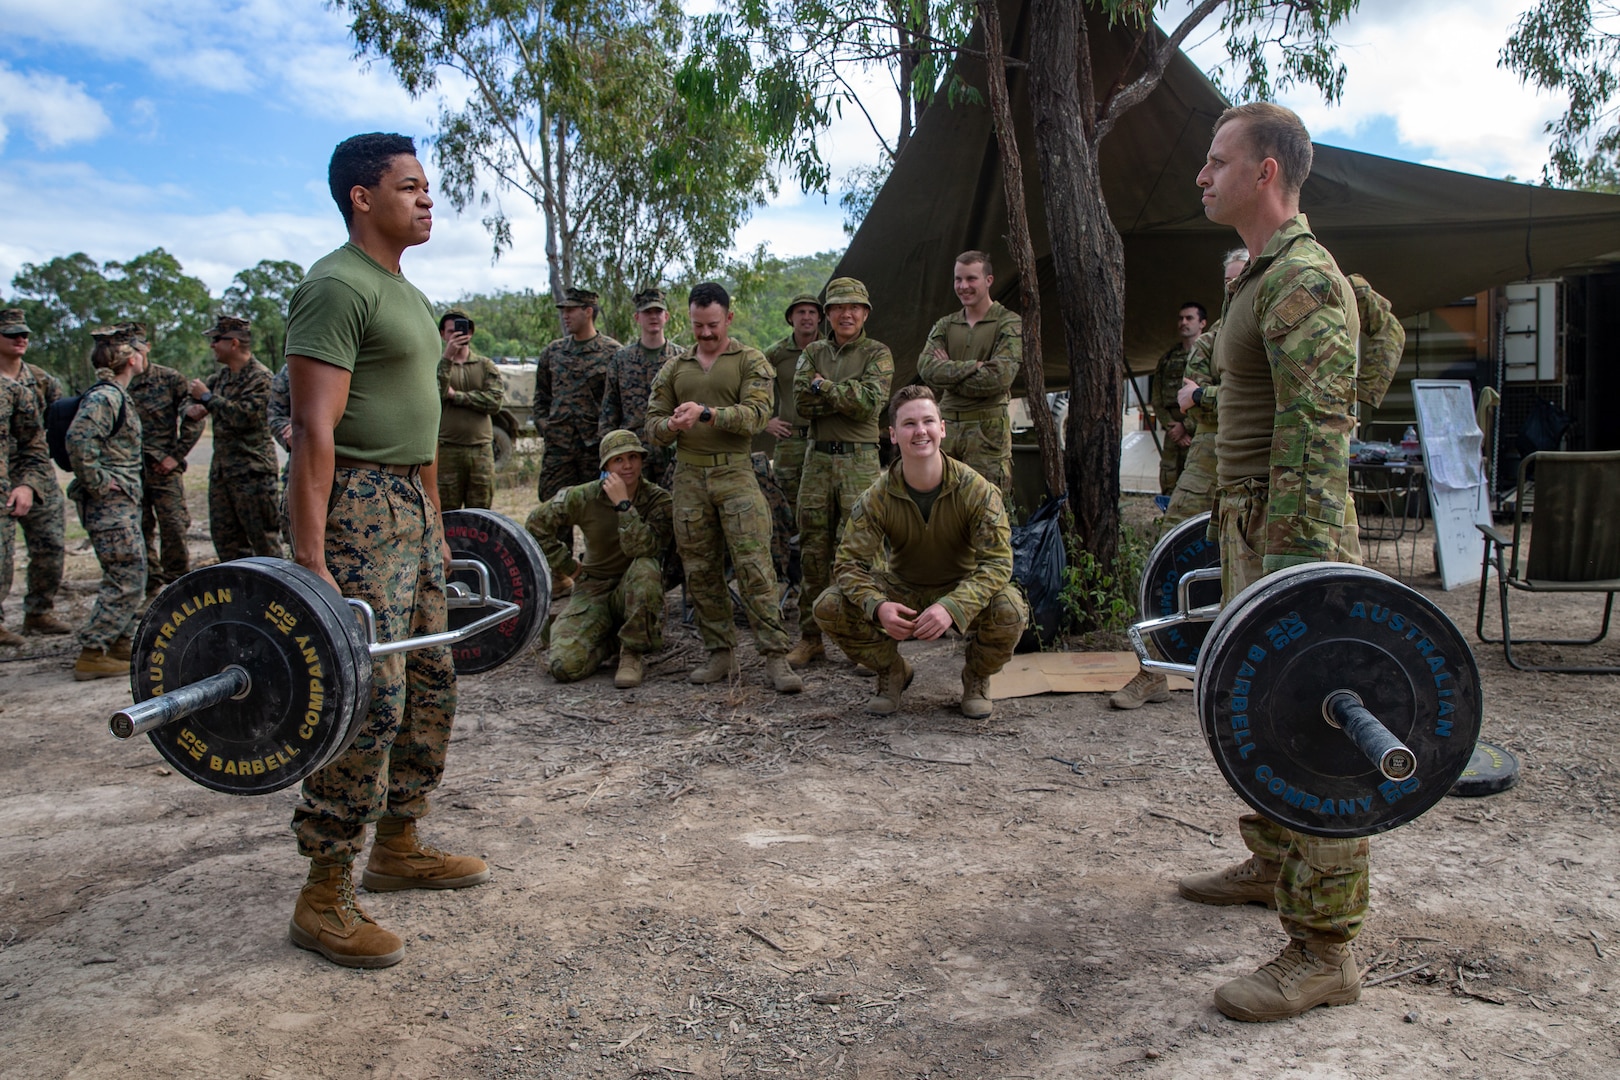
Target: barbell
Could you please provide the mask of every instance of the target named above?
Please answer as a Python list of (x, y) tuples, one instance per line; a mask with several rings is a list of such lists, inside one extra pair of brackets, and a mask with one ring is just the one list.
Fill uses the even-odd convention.
[[(1178, 611), (1132, 625), (1129, 634), (1144, 670), (1191, 675), (1200, 723), (1217, 765), (1232, 789), (1260, 814), (1293, 830), (1325, 837), (1363, 837), (1404, 825), (1433, 807), (1467, 770), (1479, 733), (1483, 714), (1477, 666), (1467, 641), (1443, 611), (1419, 592), (1364, 566), (1316, 562), (1286, 569), (1252, 583), (1223, 608), (1191, 606), (1189, 590), (1213, 575), (1207, 568), (1184, 576), (1177, 582)], [(1166, 633), (1208, 623), (1196, 665), (1159, 659), (1148, 646)]]
[[(131, 688), (134, 704), (111, 717), (108, 730), (121, 741), (146, 734), (162, 757), (180, 774), (205, 787), (230, 794), (264, 794), (290, 786), (324, 766), (352, 744), (367, 717), (372, 693), (372, 661), (395, 653), (435, 646), (450, 646), (460, 674), (464, 658), (473, 671), (487, 671), (524, 651), (543, 625), (550, 606), (550, 574), (542, 553), (527, 532), (499, 515), (480, 510), (443, 514), (453, 557), (446, 587), (451, 629), (392, 642), (378, 642), (374, 612), (363, 600), (343, 597), (311, 571), (285, 560), (255, 557), (200, 568), (177, 579), (155, 597), (131, 638)], [(463, 557), (471, 550), (490, 559)]]

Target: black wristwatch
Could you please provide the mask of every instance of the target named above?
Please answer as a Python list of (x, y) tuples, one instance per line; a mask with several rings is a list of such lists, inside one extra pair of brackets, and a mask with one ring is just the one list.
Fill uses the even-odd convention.
[(1192, 392), (1191, 397), (1192, 403), (1196, 406), (1201, 406), (1204, 394), (1204, 388), (1200, 385)]
[(632, 509), (632, 503), (630, 499), (623, 499), (614, 504), (615, 511), (622, 513)]
[(705, 405), (700, 414), (699, 420), (701, 423), (708, 424), (712, 422), (714, 414), (713, 409)]

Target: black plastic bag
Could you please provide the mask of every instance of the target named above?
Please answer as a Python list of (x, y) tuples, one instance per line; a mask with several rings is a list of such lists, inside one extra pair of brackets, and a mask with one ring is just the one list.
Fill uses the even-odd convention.
[(1025, 631), (1017, 646), (1019, 652), (1037, 651), (1054, 643), (1063, 628), (1065, 615), (1061, 599), (1066, 561), (1059, 519), (1066, 500), (1066, 496), (1055, 500), (1048, 498), (1026, 523), (1010, 530), (1013, 555), (1012, 579), (1023, 589), (1030, 608), (1031, 624)]

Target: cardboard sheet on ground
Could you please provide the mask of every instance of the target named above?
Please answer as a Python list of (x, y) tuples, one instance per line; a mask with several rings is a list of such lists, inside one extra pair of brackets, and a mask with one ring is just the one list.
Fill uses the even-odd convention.
[[(1050, 693), (1111, 693), (1122, 688), (1139, 670), (1137, 658), (1132, 652), (1042, 652), (1015, 656), (1002, 670), (989, 680), (989, 695), (994, 700)], [(1193, 685), (1190, 679), (1172, 675), (1168, 678), (1170, 690), (1191, 690)]]

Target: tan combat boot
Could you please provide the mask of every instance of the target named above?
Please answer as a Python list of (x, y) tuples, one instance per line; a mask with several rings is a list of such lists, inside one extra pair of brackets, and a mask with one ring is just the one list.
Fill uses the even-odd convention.
[(127, 634), (120, 637), (109, 646), (107, 652), (112, 658), (129, 662), (132, 658), (132, 638)]
[(817, 660), (825, 657), (825, 647), (820, 637), (802, 636), (800, 640), (787, 654), (786, 658), (789, 665), (795, 668), (805, 667)]
[(694, 669), (689, 675), (689, 683), (704, 685), (740, 677), (740, 669), (730, 648), (720, 648), (711, 652), (704, 664)]
[(1162, 703), (1170, 700), (1171, 696), (1166, 675), (1142, 670), (1137, 673), (1126, 686), (1111, 696), (1110, 705), (1115, 709), (1134, 710), (1148, 703)]
[(644, 676), (644, 664), (642, 655), (622, 648), (614, 681), (615, 688), (626, 689), (641, 686)]
[(985, 719), (992, 716), (994, 707), (988, 693), (988, 677), (973, 674), (964, 669), (962, 676), (963, 691), (961, 701), (961, 710), (964, 716), (971, 719)]
[(886, 671), (878, 672), (878, 683), (875, 695), (867, 701), (865, 708), (867, 712), (876, 715), (890, 715), (898, 710), (903, 692), (909, 685), (915, 672), (903, 657), (898, 657), (894, 665)]
[(1277, 957), (1252, 974), (1229, 982), (1217, 989), (1214, 998), (1217, 1008), (1227, 1017), (1246, 1022), (1268, 1022), (1297, 1016), (1319, 1005), (1343, 1005), (1357, 1002), (1360, 992), (1360, 974), (1348, 943), (1304, 942), (1295, 940), (1289, 943)]
[(765, 667), (766, 675), (774, 690), (780, 693), (800, 693), (804, 687), (803, 678), (793, 671), (786, 656), (781, 653), (765, 657)]
[(359, 905), (355, 897), (349, 864), (312, 860), (309, 878), (300, 893), (289, 929), (290, 939), (296, 946), (320, 953), (333, 963), (346, 967), (381, 968), (398, 963), (404, 957), (404, 945), (401, 938), (377, 925)]
[(126, 659), (118, 659), (105, 650), (96, 648), (84, 647), (73, 667), (73, 674), (75, 681), (86, 681), (110, 677), (127, 677), (130, 670), (130, 662)]
[(22, 636), (6, 629), (0, 625), (0, 647), (18, 647), (26, 644), (26, 639)]
[(61, 621), (49, 612), (40, 612), (25, 615), (23, 630), (25, 634), (52, 635), (62, 635), (72, 633), (73, 627)]
[(1197, 902), (1214, 905), (1230, 905), (1250, 903), (1263, 904), (1269, 908), (1276, 909), (1275, 892), (1280, 872), (1279, 864), (1252, 855), (1242, 863), (1224, 869), (1185, 877), (1178, 882), (1177, 891), (1183, 897)]
[(360, 883), (371, 892), (413, 889), (457, 889), (489, 881), (490, 873), (485, 863), (476, 857), (453, 855), (421, 843), (417, 837), (414, 819), (386, 818), (377, 823), (376, 837)]

